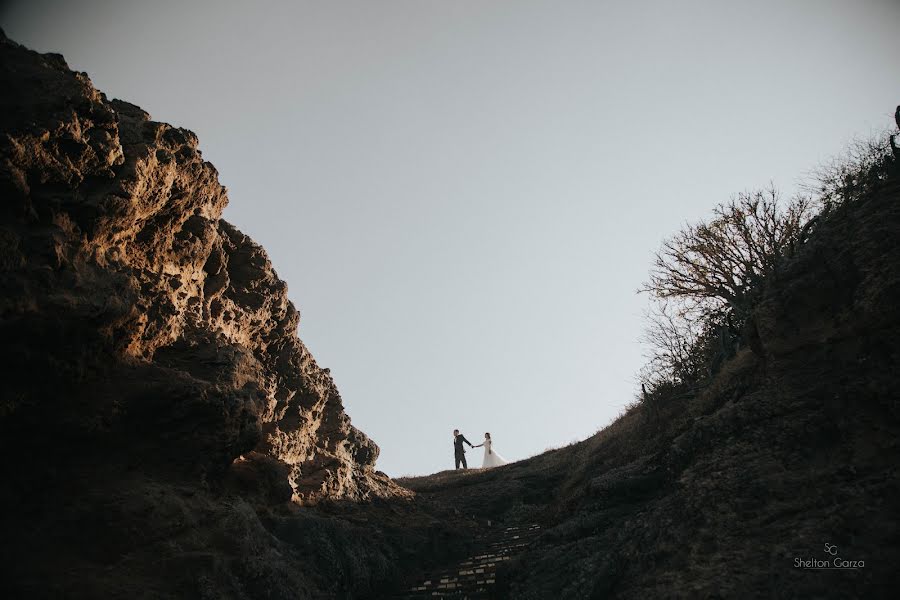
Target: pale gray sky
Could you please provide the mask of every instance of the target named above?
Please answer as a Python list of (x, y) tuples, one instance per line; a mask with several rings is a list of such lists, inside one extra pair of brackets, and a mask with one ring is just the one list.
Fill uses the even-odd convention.
[(158, 119), (194, 130), (230, 194), (225, 217), (264, 246), (302, 314), (300, 334), (322, 365), (331, 369), (353, 421), (382, 447), (379, 467), (393, 476), (452, 468), (451, 429), (458, 427), (475, 443), (489, 430), (501, 455), (514, 460), (588, 436), (611, 421), (635, 397), (637, 372), (643, 363), (639, 340), (647, 299), (635, 294), (662, 239), (737, 192), (773, 183), (791, 193), (806, 173), (858, 136), (887, 128), (900, 97), (900, 3), (888, 0), (619, 2), (434, 0), (331, 2), (53, 2), (30, 0), (3, 5), (0, 22), (9, 37), (40, 51), (58, 51), (110, 96), (135, 102)]

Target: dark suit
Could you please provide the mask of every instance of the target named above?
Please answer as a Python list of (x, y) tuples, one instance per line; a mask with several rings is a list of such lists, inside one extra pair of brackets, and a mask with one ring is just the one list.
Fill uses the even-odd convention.
[(467, 465), (465, 455), (465, 451), (463, 445), (465, 443), (472, 447), (472, 444), (460, 433), (454, 437), (454, 449), (456, 469), (459, 469), (461, 463), (464, 469), (467, 469)]

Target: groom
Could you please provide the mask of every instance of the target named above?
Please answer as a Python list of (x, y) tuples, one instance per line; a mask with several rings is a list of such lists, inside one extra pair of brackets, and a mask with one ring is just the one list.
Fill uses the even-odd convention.
[(474, 446), (460, 433), (458, 429), (453, 430), (454, 440), (454, 448), (456, 469), (459, 469), (461, 462), (463, 469), (467, 469), (467, 465), (465, 455), (465, 451), (463, 447), (463, 443), (469, 444), (469, 448)]

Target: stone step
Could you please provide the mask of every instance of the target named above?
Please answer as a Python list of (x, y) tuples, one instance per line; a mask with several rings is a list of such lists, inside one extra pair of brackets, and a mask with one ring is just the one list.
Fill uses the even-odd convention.
[(396, 598), (411, 599), (429, 598), (466, 599), (489, 598), (491, 589), (496, 585), (496, 570), (501, 563), (511, 559), (522, 552), (535, 540), (540, 536), (540, 524), (532, 524), (523, 526), (513, 526), (489, 530), (476, 537), (475, 543), (485, 550), (442, 569), (434, 571), (399, 594)]

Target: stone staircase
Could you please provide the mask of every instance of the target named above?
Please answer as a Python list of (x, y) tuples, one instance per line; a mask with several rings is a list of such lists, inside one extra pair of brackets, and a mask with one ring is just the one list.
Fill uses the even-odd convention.
[(496, 584), (496, 573), (500, 564), (520, 554), (540, 535), (541, 529), (538, 524), (528, 524), (520, 526), (497, 527), (486, 532), (476, 538), (476, 553), (460, 562), (428, 574), (395, 598), (402, 599), (446, 598), (457, 600), (480, 599), (492, 598), (492, 592)]

